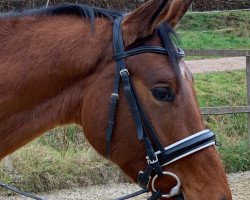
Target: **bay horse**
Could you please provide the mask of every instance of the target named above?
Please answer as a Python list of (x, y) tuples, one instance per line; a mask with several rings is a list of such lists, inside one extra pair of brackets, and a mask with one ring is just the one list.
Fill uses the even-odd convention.
[(157, 199), (216, 200), (228, 200), (232, 199), (225, 172), (214, 146), (215, 141), (213, 132), (204, 129), (204, 125), (195, 94), (192, 75), (183, 61), (183, 51), (177, 47), (173, 41), (175, 35), (173, 30), (190, 6), (193, 0), (151, 0), (132, 12), (128, 13), (103, 9), (80, 4), (67, 4), (50, 7), (3, 14), (0, 18), (0, 160), (45, 132), (59, 125), (74, 123), (81, 125), (89, 142), (100, 155), (107, 156), (116, 164), (134, 181), (144, 188), (149, 190), (153, 193), (150, 199)]

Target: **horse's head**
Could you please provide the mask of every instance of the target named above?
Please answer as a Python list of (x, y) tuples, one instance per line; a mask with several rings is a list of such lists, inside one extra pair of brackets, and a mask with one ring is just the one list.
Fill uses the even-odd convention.
[[(116, 20), (113, 34), (117, 66), (116, 81), (120, 75), (120, 88), (116, 82), (117, 88), (112, 96), (112, 102), (116, 101), (119, 94), (119, 102), (116, 112), (112, 110), (108, 114), (108, 105), (104, 116), (101, 112), (101, 107), (94, 111), (102, 116), (102, 123), (110, 121), (107, 133), (107, 152), (110, 156), (111, 160), (121, 167), (126, 174), (137, 182), (138, 173), (146, 168), (146, 173), (139, 175), (141, 179), (146, 179), (141, 184), (166, 194), (176, 185), (176, 180), (180, 179), (182, 191), (185, 199), (196, 200), (204, 199), (215, 200), (231, 199), (231, 196), (225, 173), (213, 144), (214, 140), (212, 132), (204, 131), (204, 125), (195, 94), (192, 75), (181, 58), (182, 53), (171, 41), (171, 31), (169, 27), (174, 28), (185, 13), (192, 1), (188, 0), (152, 0), (133, 12), (127, 15), (122, 19)], [(104, 144), (98, 147), (97, 142), (91, 142), (99, 152), (105, 155), (105, 146), (104, 137), (102, 134)], [(112, 116), (116, 113), (114, 128), (112, 132)], [(176, 144), (165, 150), (161, 147), (167, 147), (181, 140), (181, 145)], [(99, 129), (100, 122), (95, 127), (103, 133), (107, 127)], [(158, 162), (151, 147), (157, 152)], [(107, 76), (111, 82), (115, 81), (113, 77)], [(101, 106), (102, 101), (95, 104)], [(162, 171), (168, 173), (161, 176)], [(111, 66), (115, 68), (114, 61)], [(129, 73), (132, 81), (129, 81)], [(149, 162), (145, 159), (149, 156)], [(148, 173), (153, 177), (150, 179)], [(195, 138), (190, 136), (195, 134)], [(152, 147), (148, 142), (151, 141)], [(114, 104), (110, 104), (115, 108)]]
[[(204, 130), (204, 126), (197, 102), (191, 74), (181, 59), (182, 53), (171, 41), (171, 31), (186, 12), (192, 0), (151, 0), (141, 7), (122, 18), (120, 13), (115, 11), (109, 12), (103, 9), (94, 9), (87, 6), (75, 5), (67, 5), (20, 13), (9, 14), (1, 16), (0, 35), (0, 73), (0, 159), (32, 140), (47, 130), (59, 124), (74, 122), (82, 125), (86, 136), (95, 149), (104, 156), (108, 155), (113, 162), (120, 166), (127, 175), (144, 187), (157, 192), (157, 199), (162, 196), (160, 192), (174, 196), (182, 191), (187, 200), (213, 200), (232, 199), (224, 171), (214, 146), (214, 133)], [(94, 14), (107, 17), (97, 17), (95, 24), (95, 29), (86, 28), (85, 23), (93, 22)], [(113, 34), (110, 28), (112, 19), (118, 16), (113, 25)], [(86, 17), (86, 21), (76, 16), (68, 17), (75, 14)], [(181, 187), (174, 188), (176, 181), (180, 183)], [(112, 92), (111, 107), (109, 103)]]

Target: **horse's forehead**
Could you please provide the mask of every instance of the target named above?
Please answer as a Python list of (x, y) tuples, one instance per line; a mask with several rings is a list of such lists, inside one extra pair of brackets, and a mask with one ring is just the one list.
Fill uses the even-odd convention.
[(146, 54), (142, 54), (129, 58), (127, 62), (128, 64), (129, 71), (131, 71), (133, 77), (137, 77), (148, 85), (153, 85), (159, 83), (166, 83), (175, 82), (177, 81), (177, 77), (175, 72), (168, 59), (165, 55), (152, 53), (148, 53)]

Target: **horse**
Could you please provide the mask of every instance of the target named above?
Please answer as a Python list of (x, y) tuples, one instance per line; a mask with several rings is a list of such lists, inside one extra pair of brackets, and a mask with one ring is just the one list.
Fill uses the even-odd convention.
[(108, 157), (111, 161), (120, 167), (124, 173), (143, 188), (152, 191), (151, 199), (220, 200), (228, 200), (232, 199), (230, 190), (225, 173), (218, 154), (214, 146), (215, 142), (214, 134), (210, 131), (205, 129), (193, 85), (193, 77), (183, 60), (184, 52), (176, 45), (174, 29), (187, 11), (193, 0), (149, 0), (137, 9), (129, 13), (77, 4), (65, 4), (44, 8), (1, 14), (0, 23), (0, 160), (54, 127), (61, 125), (73, 123), (82, 126), (86, 138), (93, 147), (100, 155)]

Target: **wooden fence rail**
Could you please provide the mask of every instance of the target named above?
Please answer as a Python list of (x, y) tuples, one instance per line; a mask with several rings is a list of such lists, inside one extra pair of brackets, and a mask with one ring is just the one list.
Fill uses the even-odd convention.
[(221, 115), (228, 114), (245, 113), (250, 113), (250, 106), (234, 106), (230, 107), (205, 107), (201, 108), (201, 113), (204, 115)]
[(201, 111), (203, 115), (221, 115), (228, 114), (247, 113), (248, 115), (248, 138), (249, 148), (250, 146), (250, 50), (186, 50), (185, 52), (187, 56), (210, 56), (231, 57), (246, 57), (246, 70), (247, 90), (247, 106), (239, 106), (219, 107), (211, 107), (201, 108)]
[(229, 57), (245, 57), (250, 56), (250, 50), (185, 50), (185, 54), (188, 56), (212, 56)]

